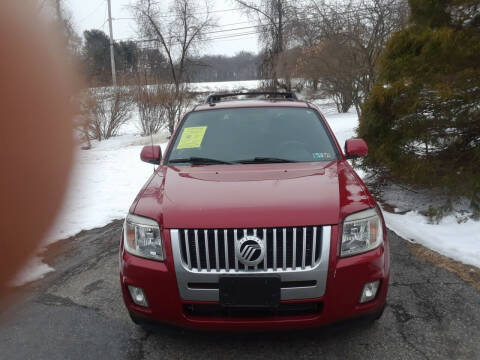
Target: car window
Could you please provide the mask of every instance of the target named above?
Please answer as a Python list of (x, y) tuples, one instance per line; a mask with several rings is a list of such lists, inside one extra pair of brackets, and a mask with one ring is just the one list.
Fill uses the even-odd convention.
[(264, 158), (274, 158), (287, 160), (293, 162), (311, 162), (336, 160), (338, 156), (336, 149), (322, 121), (314, 110), (302, 108), (271, 107), (267, 108), (239, 108), (212, 110), (193, 112), (189, 114), (178, 131), (167, 161), (186, 159), (193, 157), (214, 159), (229, 162), (235, 162), (247, 159)]

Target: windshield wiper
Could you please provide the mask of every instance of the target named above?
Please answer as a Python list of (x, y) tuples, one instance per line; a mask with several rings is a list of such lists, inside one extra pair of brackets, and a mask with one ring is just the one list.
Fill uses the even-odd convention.
[(254, 157), (256, 158), (233, 161), (236, 163), (246, 164), (265, 163), (294, 163), (299, 161), (280, 158), (270, 157)]
[(202, 157), (187, 157), (189, 158), (185, 158), (171, 159), (167, 161), (170, 163), (183, 163), (202, 164), (233, 164), (230, 162), (226, 161), (217, 159)]

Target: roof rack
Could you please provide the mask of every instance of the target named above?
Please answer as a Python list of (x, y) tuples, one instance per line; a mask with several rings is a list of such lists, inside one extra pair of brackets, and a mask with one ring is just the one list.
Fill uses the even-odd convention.
[(224, 98), (243, 95), (246, 96), (260, 96), (264, 95), (268, 99), (280, 99), (293, 100), (291, 101), (297, 100), (297, 95), (293, 92), (236, 92), (232, 93), (210, 94), (206, 99), (205, 103), (210, 104), (218, 103)]

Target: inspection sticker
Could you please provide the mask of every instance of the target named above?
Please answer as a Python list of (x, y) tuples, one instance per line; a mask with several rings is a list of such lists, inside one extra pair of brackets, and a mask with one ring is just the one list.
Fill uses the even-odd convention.
[(324, 160), (333, 158), (331, 157), (333, 156), (329, 153), (312, 153), (313, 159), (320, 160)]
[(181, 149), (198, 148), (201, 146), (205, 133), (207, 129), (207, 126), (199, 126), (195, 127), (190, 127), (184, 128), (179, 142), (177, 148), (177, 149)]

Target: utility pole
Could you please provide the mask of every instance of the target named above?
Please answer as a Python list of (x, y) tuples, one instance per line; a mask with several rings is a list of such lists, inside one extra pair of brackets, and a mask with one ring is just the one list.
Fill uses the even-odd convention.
[(108, 15), (110, 38), (110, 52), (111, 62), (112, 78), (113, 86), (116, 87), (117, 85), (116, 74), (115, 63), (114, 52), (114, 48), (113, 31), (112, 26), (111, 5), (111, 0), (107, 0), (108, 4)]

